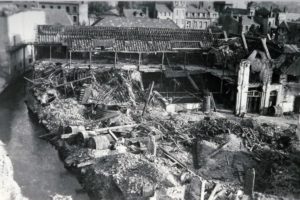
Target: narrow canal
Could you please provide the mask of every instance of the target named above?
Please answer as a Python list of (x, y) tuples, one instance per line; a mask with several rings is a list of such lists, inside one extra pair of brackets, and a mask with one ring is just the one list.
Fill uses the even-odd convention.
[(65, 169), (58, 157), (57, 151), (47, 142), (38, 138), (38, 136), (46, 133), (44, 129), (42, 128), (29, 116), (27, 108), (24, 102), (25, 98), (24, 81), (18, 81), (5, 90), (0, 96), (0, 140), (6, 144), (5, 148), (12, 162), (14, 170), (14, 178), (20, 187), (24, 196), (31, 200), (44, 200), (51, 199), (51, 196), (58, 194), (68, 196), (72, 196), (72, 200), (89, 200), (88, 196), (80, 191), (81, 187), (76, 178)]

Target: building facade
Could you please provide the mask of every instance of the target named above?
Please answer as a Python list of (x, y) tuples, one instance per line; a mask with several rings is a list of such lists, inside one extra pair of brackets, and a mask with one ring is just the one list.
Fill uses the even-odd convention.
[(165, 4), (161, 3), (156, 3), (155, 5), (156, 15), (158, 19), (168, 19), (172, 20), (173, 18), (173, 13), (171, 9)]
[(197, 29), (204, 30), (208, 28), (208, 27), (212, 25), (216, 25), (218, 21), (219, 16), (218, 12), (217, 12), (212, 9), (197, 8), (193, 7), (189, 7), (187, 8), (186, 17), (186, 21), (185, 28), (190, 29)]
[(174, 2), (173, 3), (173, 21), (181, 28), (186, 28), (185, 26), (186, 12), (187, 2), (183, 1), (176, 1)]
[(50, 2), (46, 1), (38, 1), (34, 2), (26, 1), (13, 1), (12, 3), (18, 7), (20, 9), (27, 9), (38, 8), (45, 9), (58, 10), (62, 10), (66, 12), (70, 17), (72, 20), (73, 25), (87, 25), (89, 24), (88, 15), (88, 3), (83, 1), (54, 1)]
[(0, 12), (0, 36), (0, 46), (2, 47), (0, 51), (0, 92), (4, 89), (11, 80), (20, 75), (25, 71), (29, 64), (33, 62), (34, 56), (34, 49), (32, 45), (27, 45), (28, 43), (32, 43), (35, 41), (37, 25), (41, 25), (46, 24), (45, 12), (41, 10), (24, 10), (15, 12), (13, 11), (4, 11)]
[(219, 13), (215, 11), (212, 7), (202, 3), (200, 3), (197, 5), (183, 1), (174, 1), (171, 9), (167, 5), (163, 4), (156, 4), (156, 14), (157, 18), (162, 19), (169, 19), (174, 21), (180, 28), (189, 29), (197, 29), (204, 30), (208, 28), (209, 26), (217, 24), (219, 16)]

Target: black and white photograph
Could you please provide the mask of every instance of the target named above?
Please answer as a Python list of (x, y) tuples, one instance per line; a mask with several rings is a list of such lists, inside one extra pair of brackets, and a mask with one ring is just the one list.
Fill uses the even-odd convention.
[(66, 0), (38, 0), (30, 1), (0, 0), (0, 200), (295, 200), (300, 199), (300, 0), (255, 1), (245, 0), (168, 1)]

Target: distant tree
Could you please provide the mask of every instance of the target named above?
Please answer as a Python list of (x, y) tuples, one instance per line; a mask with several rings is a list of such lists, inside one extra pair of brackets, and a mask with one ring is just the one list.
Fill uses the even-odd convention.
[(89, 2), (89, 14), (96, 14), (94, 15), (98, 16), (112, 9), (112, 5), (111, 7), (107, 2)]

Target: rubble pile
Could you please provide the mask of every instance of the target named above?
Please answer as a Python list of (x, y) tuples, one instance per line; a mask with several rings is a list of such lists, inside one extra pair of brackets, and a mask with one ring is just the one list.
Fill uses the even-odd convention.
[(50, 130), (56, 129), (57, 127), (62, 126), (64, 127), (72, 125), (83, 125), (85, 124), (87, 120), (84, 116), (84, 106), (79, 104), (78, 103), (75, 99), (69, 98), (67, 99), (56, 99), (49, 104), (49, 106), (44, 107), (41, 111), (38, 116), (40, 120), (43, 120), (44, 124)]
[[(189, 197), (193, 199), (233, 199), (244, 195), (240, 190), (245, 182), (244, 177), (247, 169), (255, 168), (257, 173), (256, 191), (267, 191), (272, 194), (285, 195), (282, 191), (276, 193), (276, 188), (289, 187), (288, 192), (296, 195), (298, 185), (293, 183), (300, 180), (286, 170), (295, 166), (294, 161), (285, 162), (292, 151), (291, 142), (295, 134), (295, 129), (291, 128), (285, 130), (266, 124), (260, 124), (250, 119), (246, 119), (239, 122), (213, 116), (207, 117), (195, 115), (196, 121), (184, 114), (170, 114), (166, 112), (153, 94), (154, 83), (145, 90), (140, 75), (137, 71), (131, 71), (95, 69), (65, 66), (58, 63), (37, 63), (32, 78), (28, 78), (28, 93), (27, 104), (30, 110), (36, 113), (41, 123), (49, 130), (48, 134), (39, 137), (49, 140), (58, 150), (60, 157), (67, 168), (76, 172), (83, 187), (93, 199), (146, 199), (152, 197), (158, 199), (183, 199)], [(281, 176), (284, 171), (292, 176)], [(269, 169), (272, 165), (271, 176)]]
[[(153, 163), (142, 157), (134, 154), (125, 153), (123, 154), (119, 154), (99, 159), (96, 164), (98, 166), (95, 170), (91, 168), (86, 168), (84, 173), (86, 174), (81, 178), (87, 183), (86, 190), (90, 190), (99, 194), (93, 196), (96, 196), (105, 199), (112, 199), (118, 192), (117, 196), (122, 197), (119, 199), (137, 199), (143, 197), (151, 197), (154, 193), (155, 188), (173, 187), (178, 185), (176, 179), (166, 168), (156, 167)], [(111, 188), (111, 183), (115, 183), (115, 188)]]

